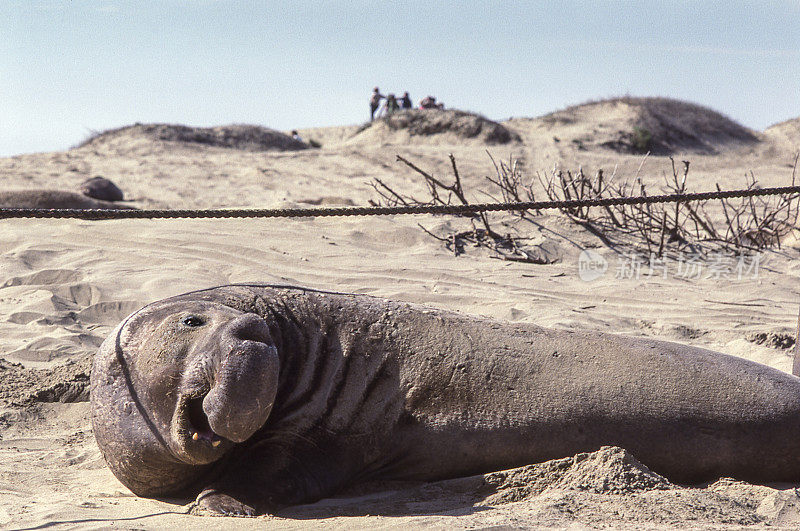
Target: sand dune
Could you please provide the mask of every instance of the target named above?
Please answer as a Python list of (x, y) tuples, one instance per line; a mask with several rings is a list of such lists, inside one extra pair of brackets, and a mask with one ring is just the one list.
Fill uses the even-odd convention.
[(642, 98), (624, 97), (596, 101), (574, 106), (531, 120), (528, 126), (537, 129), (539, 134), (550, 134), (554, 141), (567, 143), (577, 150), (603, 149), (621, 153), (650, 153), (658, 155), (667, 155), (679, 153), (710, 154), (756, 145), (761, 141), (759, 133), (752, 131), (715, 111), (695, 104), (663, 98)]
[[(86, 399), (86, 376), (94, 348), (126, 314), (149, 302), (186, 291), (234, 282), (272, 282), (368, 294), (509, 320), (669, 339), (745, 357), (788, 372), (792, 360), (785, 339), (794, 337), (800, 295), (800, 243), (765, 252), (755, 274), (714, 276), (707, 265), (696, 277), (680, 275), (677, 253), (667, 264), (669, 274), (626, 275), (631, 249), (606, 247), (596, 236), (553, 212), (522, 222), (512, 216), (494, 216), (497, 226), (559, 247), (560, 261), (541, 266), (501, 260), (484, 249), (468, 248), (458, 258), (417, 226), (444, 232), (471, 226), (468, 219), (436, 216), (223, 220), (0, 220), (0, 475), (0, 526), (12, 528), (188, 528), (229, 527), (336, 528), (536, 526), (642, 528), (750, 526), (792, 528), (800, 524), (800, 501), (793, 485), (760, 486), (728, 480), (697, 486), (668, 485), (619, 448), (509, 471), (426, 485), (377, 485), (269, 517), (233, 520), (185, 515), (185, 501), (137, 499), (109, 473), (93, 440)], [(302, 137), (319, 141), (321, 149), (285, 150), (206, 131), (218, 143), (195, 140), (198, 130), (135, 126), (105, 133), (70, 151), (0, 158), (1, 188), (75, 188), (88, 177), (102, 175), (116, 181), (136, 207), (203, 208), (365, 204), (376, 195), (368, 183), (377, 177), (407, 194), (424, 195), (427, 189), (416, 174), (394, 160), (398, 153), (445, 179), (450, 176), (448, 153), (454, 153), (471, 199), (480, 200), (494, 169), (484, 150), (503, 160), (519, 159), (528, 177), (557, 165), (589, 171), (601, 167), (632, 178), (643, 158), (606, 143), (639, 122), (641, 107), (625, 99), (565, 110), (543, 118), (514, 119), (499, 125), (510, 131), (512, 142), (488, 143), (485, 129), (466, 140), (454, 130), (421, 135), (383, 122), (357, 133), (357, 126), (302, 130)], [(647, 104), (664, 128), (663, 148), (690, 158), (695, 189), (739, 187), (744, 172), (752, 170), (763, 185), (786, 184), (792, 175), (791, 127), (754, 133), (692, 105), (658, 101)], [(598, 252), (609, 264), (606, 274), (589, 283), (580, 279), (577, 260), (583, 248)], [(669, 166), (668, 158), (652, 154), (641, 169), (642, 180), (657, 188)], [(690, 123), (695, 138), (690, 141), (676, 132)], [(665, 119), (677, 108), (677, 125)], [(682, 112), (698, 113), (691, 123)]]
[(445, 144), (450, 143), (476, 143), (486, 145), (500, 145), (521, 141), (518, 134), (502, 125), (476, 114), (455, 110), (425, 110), (415, 109), (395, 113), (365, 124), (355, 132), (347, 142), (356, 145), (374, 145), (380, 143), (400, 144), (405, 143)]
[(288, 135), (263, 127), (243, 124), (207, 128), (168, 124), (138, 124), (94, 134), (76, 146), (77, 148), (90, 146), (96, 148), (125, 145), (140, 140), (147, 142), (161, 142), (193, 144), (250, 151), (293, 151), (307, 149), (308, 145), (294, 139)]
[(774, 141), (782, 143), (789, 146), (795, 150), (800, 150), (800, 118), (796, 118), (794, 119), (785, 121), (771, 126), (765, 130), (765, 134)]

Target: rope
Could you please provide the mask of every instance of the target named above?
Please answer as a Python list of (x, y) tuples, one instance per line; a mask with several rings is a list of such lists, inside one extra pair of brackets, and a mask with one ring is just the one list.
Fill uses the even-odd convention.
[(800, 193), (800, 186), (781, 187), (677, 194), (670, 195), (542, 201), (473, 204), (469, 205), (417, 205), (395, 206), (273, 209), (202, 209), (198, 210), (184, 209), (169, 210), (163, 209), (140, 210), (60, 209), (0, 208), (0, 219), (23, 218), (73, 218), (89, 220), (134, 219), (215, 218), (281, 218), (329, 216), (360, 216), (426, 214), (469, 214), (481, 212), (563, 209), (628, 205), (684, 202)]

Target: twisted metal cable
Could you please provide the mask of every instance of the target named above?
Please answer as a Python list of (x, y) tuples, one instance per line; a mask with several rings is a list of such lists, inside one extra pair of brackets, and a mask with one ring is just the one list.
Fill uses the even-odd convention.
[(23, 218), (72, 218), (88, 220), (132, 219), (218, 218), (280, 218), (330, 216), (361, 216), (427, 214), (469, 214), (481, 212), (563, 209), (625, 205), (668, 203), (789, 194), (800, 194), (800, 185), (781, 187), (677, 194), (650, 196), (538, 201), (472, 204), (468, 205), (420, 205), (398, 206), (346, 207), (264, 209), (149, 209), (136, 210), (98, 209), (58, 209), (0, 208), (0, 219)]

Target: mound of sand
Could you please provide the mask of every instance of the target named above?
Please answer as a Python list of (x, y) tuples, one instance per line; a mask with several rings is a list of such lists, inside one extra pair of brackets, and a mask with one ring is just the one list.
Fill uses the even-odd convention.
[(604, 148), (623, 153), (650, 152), (657, 155), (667, 155), (681, 152), (703, 154), (713, 154), (745, 145), (758, 143), (759, 139), (754, 132), (715, 111), (702, 106), (682, 101), (664, 98), (641, 98), (625, 97), (592, 102), (572, 107), (544, 116), (538, 120), (549, 130), (556, 142), (569, 142), (579, 149)]
[(626, 494), (639, 491), (668, 489), (672, 486), (666, 479), (650, 470), (626, 450), (618, 447), (604, 447), (592, 453), (581, 453), (569, 458), (558, 459), (501, 472), (492, 473), (485, 476), (486, 487), (491, 493), (484, 501), (491, 504), (514, 502), (540, 494), (547, 489), (577, 490), (600, 494)]
[(0, 404), (7, 405), (25, 406), (37, 402), (85, 402), (89, 400), (89, 376), (91, 364), (91, 358), (85, 357), (77, 361), (69, 360), (66, 364), (44, 369), (26, 368), (20, 364), (0, 359)]
[(184, 143), (249, 151), (295, 151), (310, 148), (307, 144), (278, 131), (256, 125), (230, 125), (207, 128), (168, 124), (137, 124), (98, 133), (75, 147), (78, 148), (89, 146), (100, 147), (109, 144), (117, 144), (121, 142), (141, 140)]
[(438, 142), (471, 140), (483, 144), (495, 145), (521, 141), (520, 135), (503, 125), (479, 115), (457, 110), (424, 110), (415, 109), (397, 112), (364, 125), (351, 137), (354, 142), (380, 142), (403, 143), (411, 141)]
[(470, 506), (495, 507), (522, 501), (537, 503), (543, 496), (554, 492), (573, 491), (579, 493), (622, 496), (637, 493), (676, 489), (666, 479), (650, 470), (624, 449), (617, 447), (603, 447), (598, 451), (497, 472), (420, 484), (413, 482), (376, 482), (355, 486), (341, 496), (309, 505), (285, 509), (282, 514), (294, 517), (311, 517), (352, 516), (372, 514), (393, 515), (423, 514), (462, 509)]

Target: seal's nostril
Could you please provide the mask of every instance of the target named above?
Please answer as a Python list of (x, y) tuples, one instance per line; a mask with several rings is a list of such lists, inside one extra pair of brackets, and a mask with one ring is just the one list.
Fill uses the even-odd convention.
[(228, 332), (236, 339), (246, 341), (252, 341), (264, 343), (271, 343), (271, 338), (268, 327), (264, 319), (255, 314), (244, 314), (231, 321), (228, 327)]

